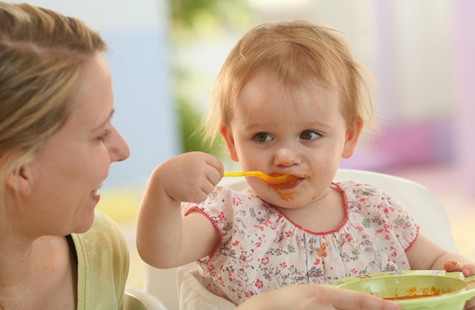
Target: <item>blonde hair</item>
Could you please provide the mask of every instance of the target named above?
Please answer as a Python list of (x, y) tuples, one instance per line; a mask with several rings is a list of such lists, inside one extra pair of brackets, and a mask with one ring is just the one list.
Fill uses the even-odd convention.
[(105, 52), (106, 45), (102, 38), (78, 19), (64, 16), (53, 11), (24, 4), (15, 4), (0, 2), (0, 175), (2, 182), (0, 188), (0, 197), (3, 197), (4, 181), (8, 172), (18, 170), (25, 163), (31, 159), (37, 149), (54, 133), (59, 129), (66, 119), (71, 108), (71, 98), (74, 94), (81, 77), (84, 64), (98, 52)]
[(224, 63), (216, 79), (212, 90), (210, 108), (202, 126), (206, 139), (213, 141), (222, 126), (228, 124), (232, 118), (232, 112), (241, 91), (245, 85), (257, 71), (262, 70), (272, 73), (275, 77), (284, 87), (288, 85), (293, 86), (308, 85), (309, 80), (315, 79), (327, 87), (339, 91), (341, 99), (341, 110), (348, 125), (352, 126), (355, 121), (370, 122), (373, 116), (373, 110), (371, 96), (370, 76), (366, 69), (356, 61), (349, 46), (338, 34), (335, 30), (303, 21), (268, 23), (257, 26), (245, 34), (231, 51)]

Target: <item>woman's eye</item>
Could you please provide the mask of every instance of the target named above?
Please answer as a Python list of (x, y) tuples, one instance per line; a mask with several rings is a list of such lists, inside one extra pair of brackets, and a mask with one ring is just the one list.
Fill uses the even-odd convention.
[(263, 132), (253, 135), (255, 136), (252, 138), (258, 142), (267, 142), (272, 140), (272, 136), (270, 134)]
[(110, 135), (111, 135), (111, 132), (108, 128), (101, 136), (97, 137), (97, 140), (101, 142), (105, 142)]
[(307, 131), (303, 131), (300, 135), (300, 138), (304, 140), (314, 140), (319, 138), (322, 136), (318, 132), (309, 130), (305, 130)]

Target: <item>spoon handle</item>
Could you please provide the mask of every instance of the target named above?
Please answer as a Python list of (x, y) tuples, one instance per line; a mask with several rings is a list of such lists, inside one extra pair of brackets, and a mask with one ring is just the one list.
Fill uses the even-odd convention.
[(243, 172), (226, 172), (222, 175), (225, 177), (233, 177), (250, 176), (262, 176), (262, 173), (258, 171), (245, 171)]

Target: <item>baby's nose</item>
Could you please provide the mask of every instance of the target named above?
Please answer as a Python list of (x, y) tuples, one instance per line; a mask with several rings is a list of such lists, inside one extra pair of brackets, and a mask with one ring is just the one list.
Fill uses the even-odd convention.
[(275, 154), (274, 159), (274, 165), (277, 166), (283, 166), (288, 167), (297, 164), (301, 163), (301, 159), (297, 151), (289, 147), (280, 147)]

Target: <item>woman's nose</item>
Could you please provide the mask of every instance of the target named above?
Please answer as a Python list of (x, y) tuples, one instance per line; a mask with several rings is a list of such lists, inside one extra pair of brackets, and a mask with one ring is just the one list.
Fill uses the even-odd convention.
[(115, 127), (113, 129), (113, 138), (111, 139), (111, 143), (109, 147), (109, 152), (111, 157), (111, 161), (114, 162), (122, 161), (126, 159), (130, 156), (130, 150), (127, 143), (120, 133), (119, 133)]
[(287, 167), (301, 163), (301, 158), (296, 150), (290, 147), (280, 147), (275, 154), (274, 159), (274, 165), (277, 166), (282, 166)]

